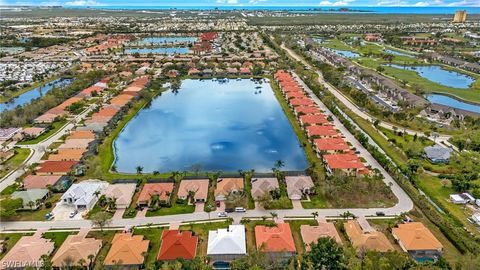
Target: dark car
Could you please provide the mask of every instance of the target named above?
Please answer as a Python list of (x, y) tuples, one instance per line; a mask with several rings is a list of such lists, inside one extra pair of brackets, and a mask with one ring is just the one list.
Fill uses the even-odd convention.
[(376, 216), (385, 216), (385, 213), (383, 212), (378, 211), (380, 212), (376, 212)]
[(235, 211), (235, 209), (233, 208), (225, 208), (225, 212), (227, 213), (231, 213)]

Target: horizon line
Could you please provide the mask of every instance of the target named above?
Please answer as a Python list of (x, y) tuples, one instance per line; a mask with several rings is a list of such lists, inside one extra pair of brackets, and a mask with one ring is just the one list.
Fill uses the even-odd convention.
[(338, 6), (330, 5), (332, 6), (312, 5), (242, 5), (214, 5), (210, 4), (198, 5), (192, 4), (194, 5), (148, 5), (150, 4), (142, 5), (111, 5), (107, 4), (95, 5), (49, 5), (33, 4), (29, 5), (7, 4), (0, 4), (0, 7), (166, 7), (170, 8), (178, 6), (179, 7), (236, 7), (240, 8), (245, 7), (296, 7), (329, 8), (362, 7), (403, 7), (426, 8), (451, 8), (474, 7), (478, 7), (475, 5), (453, 6), (438, 6), (434, 5), (430, 6), (403, 5), (352, 5)]

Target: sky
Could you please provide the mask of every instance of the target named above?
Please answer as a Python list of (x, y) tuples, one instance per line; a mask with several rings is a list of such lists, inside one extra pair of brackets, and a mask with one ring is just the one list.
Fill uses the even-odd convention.
[(371, 6), (475, 6), (480, 6), (480, 0), (138, 0), (134, 1), (130, 0), (0, 0), (0, 5), (51, 5), (74, 6), (130, 6), (134, 5), (139, 6), (228, 6), (316, 6)]

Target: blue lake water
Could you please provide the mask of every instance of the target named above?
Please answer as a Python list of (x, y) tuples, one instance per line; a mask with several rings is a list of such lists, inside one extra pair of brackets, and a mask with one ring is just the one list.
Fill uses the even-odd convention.
[(329, 49), (338, 55), (349, 58), (356, 58), (360, 56), (359, 54), (354, 52), (345, 50)]
[(6, 110), (10, 110), (14, 109), (19, 106), (26, 104), (37, 98), (43, 96), (51, 90), (56, 87), (64, 87), (70, 84), (74, 79), (58, 79), (33, 89), (18, 96), (5, 103), (0, 103), (0, 113)]
[(247, 79), (224, 82), (209, 80), (184, 80), (177, 94), (168, 91), (153, 100), (150, 107), (142, 109), (125, 127), (114, 142), (116, 156), (115, 165), (119, 172), (136, 173), (136, 166), (143, 166), (145, 172), (160, 171), (190, 170), (192, 166), (199, 164), (203, 171), (214, 171), (235, 172), (240, 169), (254, 169), (260, 172), (269, 172), (277, 159), (285, 162), (284, 170), (304, 170), (307, 166), (306, 157), (290, 124), (272, 91), (269, 82), (260, 84)]
[(400, 52), (398, 51), (387, 49), (384, 50), (385, 53), (390, 54), (402, 56), (414, 57), (414, 56), (409, 54)]
[(475, 80), (473, 77), (457, 72), (443, 69), (439, 66), (435, 65), (419, 66), (405, 66), (391, 64), (390, 66), (396, 68), (415, 71), (419, 75), (424, 78), (439, 84), (450, 87), (468, 89), (469, 87)]
[(149, 44), (160, 45), (164, 44), (181, 43), (194, 43), (197, 39), (197, 37), (147, 37), (149, 38), (144, 38), (141, 40), (132, 43), (140, 44), (144, 44), (149, 45)]
[(444, 105), (473, 112), (480, 113), (480, 105), (477, 105), (464, 102), (458, 100), (444, 95), (435, 94), (431, 94), (426, 96), (427, 99), (432, 103), (434, 103)]
[(189, 48), (185, 47), (177, 47), (179, 48), (171, 47), (169, 48), (163, 47), (159, 48), (139, 48), (125, 49), (126, 54), (127, 53), (136, 53), (136, 52), (144, 54), (152, 53), (157, 54), (188, 54), (189, 52)]

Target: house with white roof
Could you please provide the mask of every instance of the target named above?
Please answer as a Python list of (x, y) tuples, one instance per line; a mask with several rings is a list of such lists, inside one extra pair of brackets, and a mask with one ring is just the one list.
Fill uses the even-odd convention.
[(208, 240), (207, 250), (207, 254), (212, 260), (213, 266), (214, 268), (223, 266), (227, 265), (232, 261), (241, 257), (246, 256), (247, 253), (246, 244), (245, 225), (230, 225), (228, 228), (224, 228), (213, 231), (209, 231)]
[(67, 204), (74, 205), (77, 210), (88, 210), (92, 209), (98, 200), (102, 192), (110, 185), (106, 182), (98, 180), (87, 180), (79, 183), (74, 184), (62, 195), (61, 200), (62, 204)]

